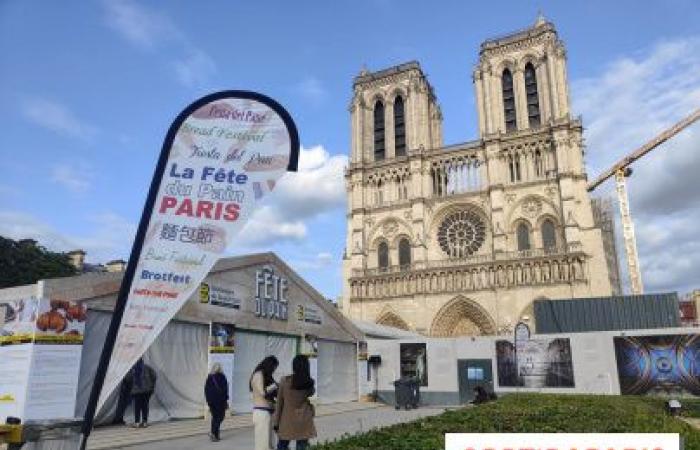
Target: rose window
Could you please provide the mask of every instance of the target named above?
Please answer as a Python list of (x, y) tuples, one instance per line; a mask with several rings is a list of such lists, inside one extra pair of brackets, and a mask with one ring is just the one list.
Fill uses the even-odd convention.
[(475, 253), (481, 246), (485, 239), (485, 232), (486, 228), (482, 219), (476, 212), (467, 210), (454, 213), (444, 219), (438, 230), (437, 236), (439, 244), (443, 251), (451, 257), (458, 258), (465, 258)]

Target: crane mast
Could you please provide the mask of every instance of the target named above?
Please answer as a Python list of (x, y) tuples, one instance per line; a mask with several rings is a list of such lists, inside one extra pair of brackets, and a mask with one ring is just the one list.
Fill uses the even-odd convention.
[(615, 164), (588, 185), (588, 191), (592, 191), (609, 178), (614, 176), (616, 183), (616, 189), (620, 211), (624, 242), (632, 294), (639, 295), (643, 293), (643, 286), (640, 268), (633, 222), (630, 211), (626, 183), (626, 179), (631, 173), (630, 165), (637, 160), (700, 119), (700, 108), (691, 114), (659, 134), (633, 152), (629, 154)]
[(621, 217), (622, 229), (631, 287), (631, 291), (633, 295), (641, 295), (643, 292), (643, 286), (642, 282), (633, 223), (630, 212), (628, 198), (626, 183), (626, 173), (625, 169), (618, 169), (615, 174), (616, 186)]

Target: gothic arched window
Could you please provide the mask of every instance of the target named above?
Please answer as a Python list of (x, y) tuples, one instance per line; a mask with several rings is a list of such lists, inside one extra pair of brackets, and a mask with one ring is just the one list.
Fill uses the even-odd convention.
[(385, 134), (384, 111), (384, 106), (382, 102), (378, 100), (375, 104), (374, 111), (374, 157), (375, 161), (379, 161), (385, 159)]
[(383, 202), (383, 184), (381, 180), (379, 180), (377, 184), (376, 191), (376, 205), (381, 205)]
[(399, 264), (403, 270), (409, 267), (411, 263), (411, 246), (409, 240), (406, 238), (402, 238), (399, 242)]
[(535, 127), (540, 125), (540, 116), (537, 83), (535, 68), (531, 63), (526, 63), (524, 74), (526, 95), (527, 101), (527, 106), (529, 123), (530, 127)]
[(550, 219), (546, 219), (542, 224), (541, 229), (543, 246), (545, 249), (552, 248), (556, 247), (556, 238), (555, 227), (553, 223)]
[(377, 249), (378, 257), (378, 266), (380, 270), (389, 268), (389, 253), (388, 244), (385, 242), (381, 242), (378, 246), (378, 251)]
[(510, 174), (510, 182), (516, 182), (521, 181), (520, 155), (516, 153), (516, 154), (508, 156), (508, 162)]
[(518, 251), (528, 250), (531, 248), (530, 243), (530, 231), (528, 226), (524, 223), (520, 223), (517, 227), (517, 237)]
[(504, 109), (504, 114), (506, 130), (508, 132), (516, 129), (516, 113), (515, 98), (513, 86), (513, 78), (509, 69), (505, 69), (502, 74), (502, 90)]
[(540, 150), (536, 150), (535, 152), (534, 159), (534, 163), (535, 175), (538, 177), (542, 177), (545, 175), (544, 171), (544, 167), (542, 157)]
[(404, 106), (403, 100), (401, 96), (397, 96), (394, 102), (394, 121), (395, 143), (395, 156), (406, 156), (406, 136), (405, 129)]

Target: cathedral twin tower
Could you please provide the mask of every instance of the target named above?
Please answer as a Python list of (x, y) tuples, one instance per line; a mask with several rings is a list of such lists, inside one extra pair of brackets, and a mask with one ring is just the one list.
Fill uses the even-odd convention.
[(343, 311), (351, 317), (435, 336), (491, 334), (508, 331), (520, 320), (532, 322), (533, 300), (611, 295), (616, 281), (588, 195), (582, 143), (582, 124), (570, 115), (565, 51), (553, 25), (540, 18), (532, 28), (484, 42), (473, 76), (478, 112), (479, 140), (445, 146), (442, 137), (442, 115), (434, 91), (416, 61), (371, 73), (363, 70), (354, 80), (351, 107), (351, 154), (346, 176), (348, 199), (348, 223), (344, 268)]

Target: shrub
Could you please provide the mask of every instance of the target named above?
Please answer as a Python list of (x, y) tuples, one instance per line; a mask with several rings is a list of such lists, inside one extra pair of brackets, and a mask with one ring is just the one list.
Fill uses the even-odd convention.
[(664, 413), (664, 400), (626, 396), (512, 394), (504, 396), (500, 400), (475, 407), (448, 411), (440, 415), (408, 423), (401, 424), (342, 439), (332, 443), (316, 445), (315, 450), (354, 450), (377, 449), (414, 450), (444, 450), (444, 434), (452, 432), (602, 432), (656, 432), (680, 433), (685, 439), (685, 449), (700, 449), (700, 432), (684, 422)]

